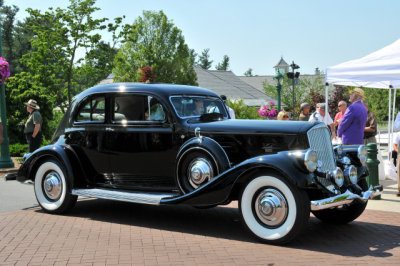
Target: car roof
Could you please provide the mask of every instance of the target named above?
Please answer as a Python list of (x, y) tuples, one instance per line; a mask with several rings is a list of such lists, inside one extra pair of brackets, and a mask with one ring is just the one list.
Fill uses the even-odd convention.
[(88, 89), (76, 96), (78, 101), (87, 96), (92, 94), (103, 93), (133, 92), (145, 92), (157, 95), (164, 98), (168, 98), (174, 95), (203, 95), (207, 96), (220, 97), (216, 93), (208, 89), (193, 86), (172, 84), (155, 84), (133, 83), (113, 83), (109, 84), (104, 84), (95, 86)]

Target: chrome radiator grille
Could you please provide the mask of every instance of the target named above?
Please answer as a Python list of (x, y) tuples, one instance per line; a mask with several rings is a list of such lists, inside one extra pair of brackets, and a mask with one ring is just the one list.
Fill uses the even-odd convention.
[(318, 159), (322, 162), (321, 170), (325, 171), (330, 170), (334, 170), (336, 167), (334, 156), (333, 147), (332, 147), (330, 134), (326, 126), (322, 125), (318, 125), (308, 130), (307, 134), (309, 142), (311, 148), (316, 151), (318, 155)]

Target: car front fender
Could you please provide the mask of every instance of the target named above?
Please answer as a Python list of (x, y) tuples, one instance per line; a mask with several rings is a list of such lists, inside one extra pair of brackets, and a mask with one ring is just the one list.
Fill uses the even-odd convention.
[(230, 168), (230, 162), (228, 157), (224, 150), (219, 144), (219, 143), (212, 139), (208, 137), (195, 137), (188, 140), (183, 144), (178, 152), (176, 159), (178, 163), (176, 166), (176, 172), (177, 172), (179, 165), (180, 160), (189, 149), (194, 149), (198, 148), (204, 150), (212, 156), (215, 160), (221, 173), (226, 170)]
[(313, 174), (308, 172), (305, 168), (303, 163), (304, 151), (286, 151), (275, 154), (259, 156), (246, 160), (222, 173), (203, 186), (187, 194), (177, 197), (162, 200), (160, 204), (186, 204), (196, 206), (209, 206), (221, 204), (235, 199), (233, 193), (239, 189), (257, 174), (263, 171), (272, 171), (282, 176), (297, 186), (304, 188), (313, 184)]

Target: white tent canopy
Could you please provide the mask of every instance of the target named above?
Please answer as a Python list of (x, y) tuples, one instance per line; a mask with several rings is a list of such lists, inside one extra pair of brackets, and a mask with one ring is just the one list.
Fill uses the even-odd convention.
[(364, 57), (346, 62), (327, 68), (326, 73), (326, 82), (330, 84), (376, 88), (388, 89), (391, 85), (394, 88), (400, 88), (400, 39), (383, 48)]
[[(384, 89), (389, 89), (389, 123), (388, 127), (389, 137), (389, 151), (391, 151), (392, 138), (391, 137), (393, 130), (393, 123), (391, 118), (394, 118), (395, 103), (396, 97), (396, 92), (397, 88), (400, 88), (400, 39), (383, 48), (364, 57), (346, 62), (327, 68), (326, 73), (326, 80), (327, 84), (331, 84), (349, 86), (366, 87)], [(392, 88), (394, 88), (393, 103), (393, 108), (391, 111), (391, 96)], [(326, 87), (326, 104), (328, 107), (328, 91)]]

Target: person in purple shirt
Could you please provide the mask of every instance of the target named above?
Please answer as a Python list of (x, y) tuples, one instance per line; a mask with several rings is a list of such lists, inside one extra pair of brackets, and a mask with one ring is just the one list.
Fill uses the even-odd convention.
[(364, 129), (366, 124), (367, 118), (367, 111), (364, 105), (361, 101), (365, 97), (364, 92), (361, 88), (356, 88), (350, 92), (350, 102), (352, 103), (347, 109), (339, 125), (337, 135), (342, 138), (342, 144), (363, 144)]

